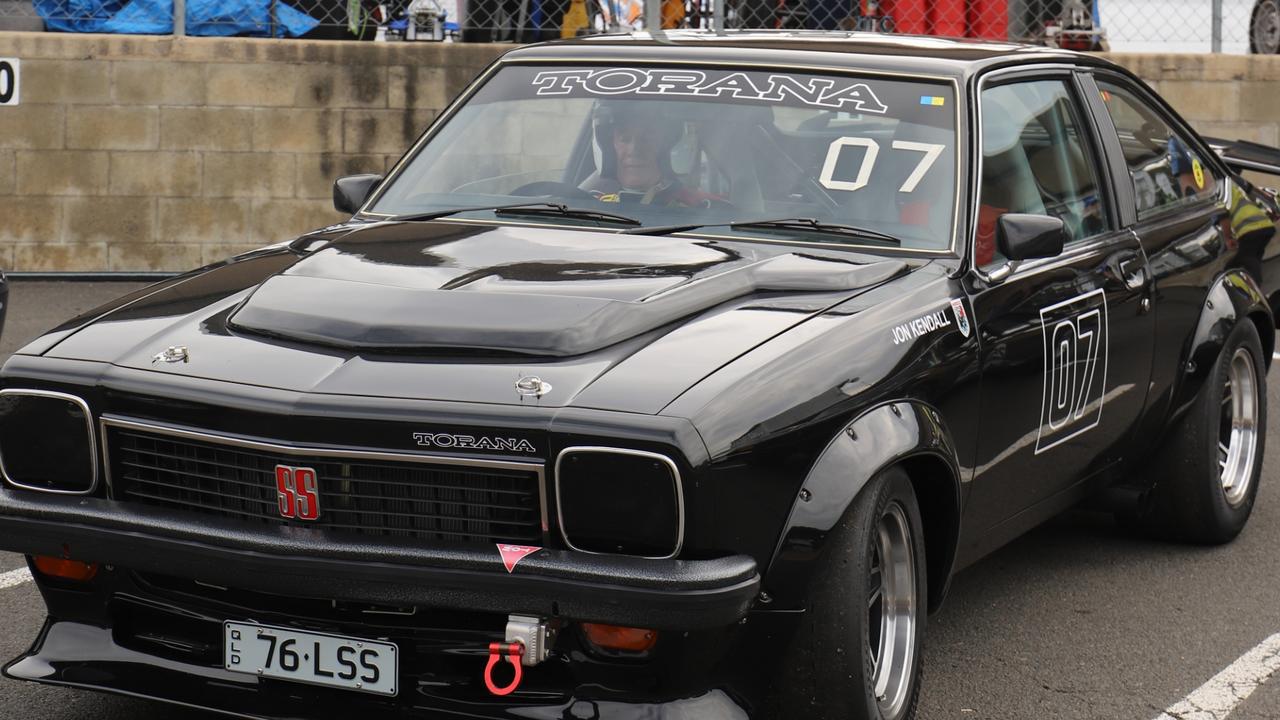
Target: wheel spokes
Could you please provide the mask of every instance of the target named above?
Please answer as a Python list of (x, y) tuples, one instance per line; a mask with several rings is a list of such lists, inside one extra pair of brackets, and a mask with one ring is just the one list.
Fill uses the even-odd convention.
[(1252, 484), (1257, 458), (1259, 399), (1260, 390), (1255, 362), (1251, 353), (1246, 348), (1237, 348), (1231, 358), (1222, 400), (1222, 414), (1217, 451), (1221, 486), (1228, 504), (1237, 505), (1245, 500)]
[(874, 547), (872, 556), (875, 560), (868, 570), (866, 587), (869, 625), (867, 636), (867, 651), (870, 656), (872, 691), (883, 714), (892, 717), (898, 714), (906, 700), (915, 663), (916, 613), (918, 609), (916, 578), (912, 533), (904, 509), (894, 501), (883, 512), (869, 541)]

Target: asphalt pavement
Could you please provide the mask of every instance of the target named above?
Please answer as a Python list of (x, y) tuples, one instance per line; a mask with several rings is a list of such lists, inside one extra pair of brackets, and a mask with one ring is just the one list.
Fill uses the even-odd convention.
[[(1153, 720), (1280, 629), (1280, 426), (1268, 429), (1268, 453), (1255, 512), (1245, 532), (1231, 545), (1214, 549), (1154, 542), (1122, 530), (1106, 514), (1072, 511), (1017, 540), (956, 577), (947, 605), (928, 621), (920, 717), (924, 719), (1032, 718)], [(207, 720), (214, 716), (137, 700), (0, 680), (0, 720)], [(8, 319), (0, 343), (0, 356), (6, 356), (45, 328), (140, 285), (133, 283), (33, 282), (13, 282)], [(32, 582), (0, 588), (0, 661), (16, 656), (28, 648), (43, 622), (43, 606)], [(1280, 719), (1280, 676), (1279, 672), (1230, 712), (1231, 720)], [(1280, 409), (1280, 370), (1269, 376), (1269, 407)], [(19, 556), (0, 553), (0, 576), (25, 564)], [(1217, 720), (1223, 715), (1196, 715)]]

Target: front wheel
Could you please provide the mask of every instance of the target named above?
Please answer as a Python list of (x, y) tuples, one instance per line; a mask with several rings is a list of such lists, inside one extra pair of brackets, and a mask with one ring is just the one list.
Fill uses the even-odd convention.
[(869, 481), (828, 541), (810, 590), (810, 601), (788, 657), (782, 695), (782, 715), (793, 718), (856, 720), (905, 720), (915, 716), (921, 682), (921, 651), (927, 604), (925, 553), (921, 515), (910, 479), (901, 468), (890, 468)]

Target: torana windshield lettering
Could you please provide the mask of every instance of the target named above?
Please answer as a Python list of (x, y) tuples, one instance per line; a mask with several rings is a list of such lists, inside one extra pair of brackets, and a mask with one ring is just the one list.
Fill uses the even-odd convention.
[(568, 95), (576, 89), (601, 96), (648, 95), (706, 97), (711, 98), (728, 97), (781, 103), (789, 97), (805, 105), (841, 110), (883, 114), (888, 110), (866, 83), (815, 76), (802, 77), (776, 74), (754, 76), (741, 72), (712, 72), (688, 69), (677, 70), (621, 68), (556, 70), (540, 72), (532, 79), (538, 95)]
[(418, 446), (441, 448), (477, 449), (522, 452), (536, 452), (535, 448), (528, 440), (517, 438), (487, 437), (483, 436), (478, 437), (464, 434), (430, 433), (421, 432), (412, 434)]

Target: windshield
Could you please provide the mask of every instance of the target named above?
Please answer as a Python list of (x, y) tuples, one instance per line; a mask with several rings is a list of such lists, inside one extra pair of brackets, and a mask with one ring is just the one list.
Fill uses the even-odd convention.
[(956, 194), (955, 98), (951, 83), (872, 77), (692, 68), (561, 67), (506, 66), (477, 91), (385, 186), (370, 211), (387, 216), (425, 215), (467, 207), (456, 216), (609, 228), (635, 232), (696, 230), (762, 239), (942, 250), (950, 247)]

